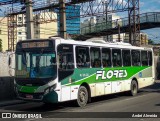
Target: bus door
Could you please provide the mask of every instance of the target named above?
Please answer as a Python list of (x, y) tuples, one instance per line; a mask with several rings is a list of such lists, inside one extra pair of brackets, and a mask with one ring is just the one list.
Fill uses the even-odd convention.
[(61, 44), (63, 45), (59, 45), (58, 48), (58, 79), (61, 84), (61, 101), (66, 101), (71, 99), (71, 88), (70, 86), (66, 86), (71, 83), (70, 80), (72, 75), (74, 71), (74, 66), (73, 45)]

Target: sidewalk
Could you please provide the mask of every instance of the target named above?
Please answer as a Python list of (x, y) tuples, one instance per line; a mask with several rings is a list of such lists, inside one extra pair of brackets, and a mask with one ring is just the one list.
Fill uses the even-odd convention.
[(10, 100), (4, 101), (0, 101), (0, 107), (13, 105), (20, 104), (28, 103), (22, 100), (18, 100), (14, 99), (16, 100)]

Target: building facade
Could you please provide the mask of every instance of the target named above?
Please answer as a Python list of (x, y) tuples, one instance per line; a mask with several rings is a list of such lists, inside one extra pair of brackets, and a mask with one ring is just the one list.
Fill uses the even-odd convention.
[[(72, 6), (66, 6), (66, 31), (68, 35), (73, 34), (80, 34), (80, 7), (79, 5), (76, 5)], [(60, 36), (60, 16), (58, 11), (57, 10), (58, 18), (58, 33)]]
[[(37, 21), (35, 22), (34, 23), (34, 38), (37, 39), (45, 39), (51, 36), (54, 36), (58, 34), (58, 29), (57, 18), (57, 14), (52, 12), (46, 12), (48, 13), (43, 13), (37, 14), (33, 16), (34, 21)], [(16, 25), (15, 30), (16, 28), (16, 39), (15, 43), (16, 43), (21, 40), (26, 40), (27, 31), (26, 22), (26, 16), (23, 14), (18, 14), (17, 16)], [(0, 38), (2, 41), (2, 51), (4, 51), (8, 50), (8, 30), (7, 21), (7, 17), (0, 17)], [(53, 21), (42, 22), (40, 21), (44, 19), (45, 18), (47, 18)]]
[[(57, 35), (57, 14), (52, 12), (48, 12), (46, 13), (41, 13), (34, 15), (33, 20), (34, 18), (35, 23), (34, 21), (34, 38), (37, 39), (45, 39), (51, 36), (53, 36)], [(18, 14), (17, 21), (17, 25), (20, 25), (17, 28), (17, 41), (21, 40), (25, 40), (26, 38), (27, 31), (26, 24), (26, 16), (21, 14), (19, 16)], [(48, 19), (53, 20), (55, 21), (41, 22), (41, 20), (45, 18), (50, 18)], [(23, 26), (20, 26), (21, 25)]]
[[(57, 18), (57, 14), (52, 12), (48, 12), (45, 14), (46, 13), (41, 13), (34, 16), (34, 20), (39, 23), (40, 22), (40, 24), (35, 23), (34, 26), (34, 38), (38, 39), (40, 38), (45, 39), (51, 37), (49, 36), (54, 36), (58, 35), (58, 29)], [(41, 21), (41, 20), (45, 18), (46, 20), (46, 22)], [(48, 22), (47, 20), (48, 17)], [(53, 21), (50, 21), (51, 20)]]
[[(146, 33), (142, 33), (138, 34), (137, 32), (136, 39), (138, 41), (139, 41), (141, 46), (146, 45), (148, 45), (148, 35)], [(129, 34), (125, 34), (124, 42), (129, 43)]]
[(2, 48), (2, 50), (3, 52), (7, 50), (8, 50), (8, 31), (7, 22), (7, 18), (1, 17), (0, 18), (0, 40)]
[(17, 41), (21, 40), (25, 40), (26, 38), (26, 31), (27, 33), (26, 28), (26, 16), (24, 14), (20, 14), (18, 15), (17, 16)]

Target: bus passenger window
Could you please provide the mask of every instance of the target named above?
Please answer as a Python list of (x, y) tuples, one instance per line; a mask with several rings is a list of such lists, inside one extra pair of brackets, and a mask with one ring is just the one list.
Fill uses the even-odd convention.
[(140, 51), (134, 50), (131, 51), (132, 55), (132, 66), (140, 66), (141, 65), (140, 58)]
[(122, 54), (123, 62), (123, 66), (131, 66), (131, 59), (130, 50), (122, 50)]
[(148, 66), (148, 60), (147, 51), (141, 51), (141, 58), (142, 66)]
[(64, 70), (73, 69), (74, 67), (73, 62), (73, 58), (72, 53), (63, 53), (59, 54), (59, 65), (60, 63), (59, 68)]
[(59, 66), (58, 65), (59, 69), (63, 70), (67, 70), (74, 69), (74, 64), (73, 51), (73, 47), (68, 45), (63, 46), (65, 45), (60, 45), (58, 49), (58, 52)]
[(112, 59), (113, 65), (114, 67), (118, 67), (122, 66), (121, 52), (121, 50), (119, 49), (112, 49)]
[(90, 51), (91, 59), (91, 64), (93, 68), (97, 68), (101, 67), (101, 55), (100, 48), (95, 48), (91, 47)]
[(73, 45), (66, 44), (62, 44), (58, 46), (57, 51), (58, 68), (58, 77), (59, 81), (61, 81), (66, 78), (70, 76), (74, 73), (74, 58), (73, 54), (74, 56), (73, 49)]
[(90, 61), (89, 52), (89, 48), (87, 47), (83, 47), (77, 46), (76, 49), (76, 59), (77, 67), (80, 68), (84, 68), (82, 67), (86, 68), (89, 68), (90, 66)]
[(148, 55), (149, 66), (152, 66), (152, 60), (153, 62), (152, 57), (152, 51), (151, 53), (149, 50)]
[(103, 67), (111, 67), (111, 50), (106, 48), (102, 48), (102, 61)]

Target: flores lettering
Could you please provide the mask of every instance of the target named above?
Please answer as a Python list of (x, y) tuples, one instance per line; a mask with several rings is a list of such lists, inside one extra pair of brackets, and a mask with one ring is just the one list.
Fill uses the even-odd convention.
[(105, 72), (107, 71), (97, 71), (96, 75), (96, 79), (97, 81), (100, 77), (102, 80), (111, 79), (112, 77), (119, 78), (123, 78), (127, 77), (127, 71), (125, 70), (108, 70), (110, 71)]

